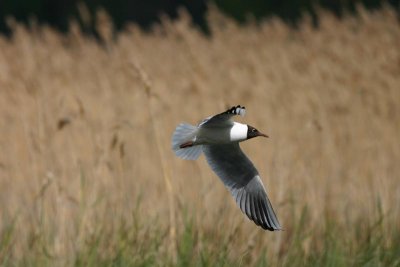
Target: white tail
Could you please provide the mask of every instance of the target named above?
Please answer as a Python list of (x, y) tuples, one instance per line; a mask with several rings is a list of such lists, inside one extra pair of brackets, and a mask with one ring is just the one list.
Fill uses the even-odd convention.
[(182, 123), (177, 126), (172, 137), (172, 148), (177, 156), (183, 159), (189, 160), (193, 160), (197, 159), (200, 155), (202, 151), (202, 146), (198, 145), (182, 148), (179, 147), (185, 143), (190, 141), (194, 141), (197, 131), (197, 127), (186, 123)]

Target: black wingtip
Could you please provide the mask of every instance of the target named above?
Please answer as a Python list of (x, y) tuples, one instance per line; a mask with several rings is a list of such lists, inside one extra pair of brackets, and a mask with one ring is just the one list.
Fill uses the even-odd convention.
[(225, 112), (229, 114), (239, 115), (241, 114), (241, 110), (245, 110), (246, 108), (244, 106), (238, 105), (236, 106), (234, 106), (230, 108)]
[(251, 212), (253, 216), (248, 216), (255, 224), (259, 226), (265, 230), (272, 231), (278, 231), (282, 229), (276, 217), (275, 213), (269, 200), (267, 196), (262, 193), (260, 193), (255, 196), (251, 198), (252, 209)]

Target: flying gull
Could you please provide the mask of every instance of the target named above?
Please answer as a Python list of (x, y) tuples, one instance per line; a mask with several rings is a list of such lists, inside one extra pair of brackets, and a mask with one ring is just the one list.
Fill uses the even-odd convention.
[(229, 109), (222, 113), (206, 118), (199, 124), (195, 126), (186, 123), (182, 123), (177, 126), (172, 137), (172, 148), (177, 156), (183, 159), (190, 160), (196, 160), (203, 152), (210, 167), (219, 177), (230, 192), (243, 213), (258, 226), (270, 231), (281, 230), (281, 227), (276, 216), (268, 197), (264, 186), (257, 170), (240, 148), (238, 143), (258, 136), (269, 137), (252, 126), (235, 122), (231, 119), (235, 115), (245, 116), (245, 108), (239, 105)]

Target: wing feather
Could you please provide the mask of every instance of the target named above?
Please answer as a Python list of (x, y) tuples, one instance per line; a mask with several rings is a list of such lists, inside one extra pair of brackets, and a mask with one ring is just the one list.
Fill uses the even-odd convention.
[(269, 200), (265, 189), (257, 170), (248, 158), (241, 150), (238, 143), (231, 144), (211, 145), (203, 145), (203, 151), (206, 157), (207, 161), (211, 168), (219, 177), (227, 188), (228, 188), (240, 209), (245, 213), (250, 220), (264, 229), (272, 231), (282, 229)]
[(239, 104), (238, 106), (234, 106), (224, 112), (221, 113), (207, 118), (202, 121), (198, 126), (201, 127), (222, 127), (226, 126), (233, 125), (232, 117), (236, 115), (244, 116), (245, 114), (245, 107), (241, 107)]
[(250, 202), (251, 206), (251, 214), (253, 218), (253, 220), (258, 226), (262, 225), (262, 223), (259, 217), (259, 214), (257, 214), (257, 210), (255, 198), (253, 195), (249, 195), (251, 200)]
[(261, 225), (264, 229), (264, 225), (265, 226), (269, 224), (265, 221), (261, 205), (260, 204), (260, 199), (258, 195), (258, 193), (256, 197), (255, 195), (255, 203), (257, 216), (260, 222), (261, 222)]
[(253, 214), (252, 216), (251, 206), (250, 195), (246, 194), (244, 190), (241, 190), (245, 193), (244, 194), (246, 201), (246, 203), (245, 210), (242, 209), (242, 213), (243, 212), (247, 215), (250, 220), (253, 220)]
[(258, 203), (260, 214), (264, 223), (264, 225), (266, 225), (271, 228), (272, 228), (272, 226), (270, 222), (270, 221), (266, 215), (266, 210), (264, 206), (264, 204), (262, 200), (262, 198), (258, 198)]

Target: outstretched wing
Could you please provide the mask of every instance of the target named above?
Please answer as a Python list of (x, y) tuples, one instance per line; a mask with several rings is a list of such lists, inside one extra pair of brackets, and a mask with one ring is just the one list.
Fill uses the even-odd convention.
[(207, 118), (202, 121), (198, 126), (201, 127), (216, 127), (220, 126), (233, 125), (233, 120), (232, 122), (231, 118), (236, 115), (244, 116), (245, 114), (245, 107), (241, 107), (240, 105), (237, 105), (221, 113)]
[(240, 148), (237, 142), (232, 144), (214, 145), (203, 145), (203, 151), (209, 164), (212, 169), (220, 178), (231, 193), (242, 212), (246, 214), (248, 218), (264, 229), (272, 231), (281, 230), (281, 228), (266, 192), (257, 170)]

